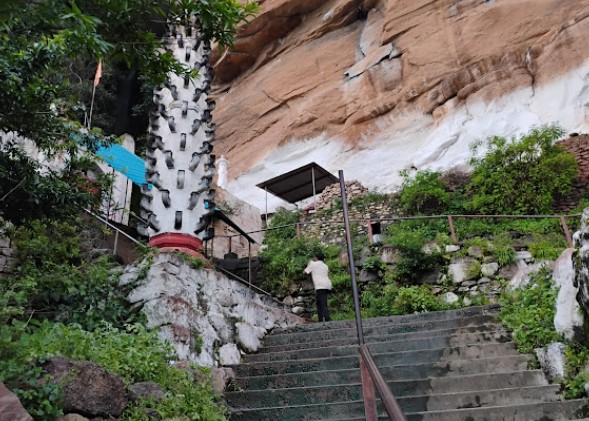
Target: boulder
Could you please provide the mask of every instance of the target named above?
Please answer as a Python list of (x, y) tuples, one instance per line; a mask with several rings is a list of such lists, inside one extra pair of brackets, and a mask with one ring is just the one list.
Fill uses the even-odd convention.
[(364, 269), (363, 268), (360, 272), (358, 281), (362, 283), (367, 283), (375, 281), (378, 279), (378, 273)]
[(453, 284), (460, 284), (467, 280), (473, 279), (471, 275), (469, 275), (468, 271), (472, 264), (476, 263), (476, 260), (468, 257), (464, 257), (462, 258), (454, 259), (448, 267), (448, 274), (452, 276)]
[(448, 253), (453, 253), (459, 251), (461, 247), (458, 245), (447, 245), (445, 248), (445, 252)]
[(165, 394), (161, 387), (157, 383), (153, 382), (139, 382), (130, 386), (130, 390), (129, 397), (130, 401), (151, 400), (155, 402), (159, 402), (165, 398)]
[(578, 287), (575, 287), (574, 282), (575, 275), (572, 257), (575, 250), (571, 248), (564, 251), (555, 262), (552, 277), (556, 286), (559, 287), (559, 290), (556, 302), (556, 311), (554, 321), (554, 325), (557, 332), (562, 333), (566, 339), (572, 340), (573, 338), (581, 339), (583, 335), (583, 318), (581, 309), (576, 299), (578, 292)]
[(494, 262), (490, 263), (486, 263), (481, 266), (481, 272), (483, 276), (488, 277), (495, 275), (499, 269), (499, 264)]
[(52, 376), (54, 381), (62, 385), (63, 391), (63, 409), (65, 413), (75, 413), (90, 417), (119, 417), (127, 404), (127, 395), (125, 385), (121, 378), (105, 370), (96, 363), (84, 361), (73, 361), (63, 357), (52, 357), (43, 367), (45, 372)]
[[(294, 314), (290, 308), (269, 297), (257, 294), (245, 285), (230, 279), (216, 271), (204, 268), (195, 269), (174, 253), (161, 252), (154, 257), (148, 271), (142, 270), (147, 275), (141, 279), (133, 280), (146, 262), (126, 267), (120, 281), (133, 287), (126, 298), (134, 305), (141, 308), (147, 318), (148, 326), (157, 328), (159, 337), (170, 342), (176, 352), (178, 359), (206, 366), (215, 366), (219, 364), (219, 354), (217, 350), (225, 344), (233, 344), (239, 347), (247, 343), (247, 347), (239, 350), (251, 352), (259, 347), (260, 336), (272, 328), (294, 326), (305, 321)], [(236, 321), (252, 326), (250, 333), (256, 331), (255, 335), (246, 334), (244, 328), (237, 334)], [(304, 298), (291, 296), (294, 303)], [(307, 282), (312, 288), (312, 282)]]
[(236, 344), (232, 343), (228, 343), (219, 348), (219, 361), (221, 365), (235, 365), (240, 363), (241, 359), (241, 355), (239, 349)]
[(237, 331), (236, 339), (237, 343), (247, 352), (254, 352), (258, 350), (261, 346), (261, 341), (266, 333), (266, 329), (246, 323), (236, 323), (236, 333)]
[(452, 292), (447, 292), (441, 295), (441, 300), (446, 303), (451, 304), (455, 303), (459, 301), (459, 296)]
[(559, 378), (564, 378), (565, 376), (566, 358), (564, 353), (565, 349), (565, 344), (558, 342), (556, 342), (549, 345), (545, 348), (538, 348), (534, 350), (536, 355), (543, 370), (551, 381)]
[(1, 381), (0, 383), (0, 421), (33, 421), (33, 419), (22, 406), (18, 397), (11, 392)]
[(228, 367), (214, 367), (211, 372), (211, 379), (214, 390), (219, 393), (223, 393), (231, 383), (235, 376), (233, 369)]
[[(77, 414), (67, 414), (59, 417), (55, 420), (58, 421), (89, 421), (89, 419), (81, 415)], [(95, 420), (97, 419), (93, 419), (93, 421)]]
[(483, 251), (481, 247), (475, 246), (470, 246), (467, 250), (468, 255), (474, 258), (481, 258), (483, 255)]

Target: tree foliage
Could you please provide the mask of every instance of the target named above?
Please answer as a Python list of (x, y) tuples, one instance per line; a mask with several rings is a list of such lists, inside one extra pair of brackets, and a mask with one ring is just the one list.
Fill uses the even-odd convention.
[[(102, 60), (105, 72), (109, 74), (120, 68), (140, 74), (146, 93), (164, 80), (168, 72), (182, 73), (195, 72), (174, 59), (172, 53), (162, 48), (161, 36), (169, 29), (171, 22), (178, 26), (199, 18), (202, 35), (224, 47), (231, 46), (237, 25), (257, 11), (257, 3), (228, 0), (12, 0), (0, 2), (0, 143), (4, 143), (0, 155), (0, 199), (10, 192), (10, 198), (0, 202), (0, 214), (17, 223), (27, 218), (62, 217), (89, 204), (91, 198), (80, 185), (85, 183), (76, 174), (82, 169), (72, 162), (78, 160), (80, 145), (90, 138), (108, 142), (113, 140), (96, 128), (87, 136), (82, 129), (93, 86), (93, 79), (98, 60)], [(64, 173), (53, 172), (42, 178), (37, 163), (16, 152), (8, 142), (8, 132), (13, 132), (32, 141), (43, 152), (50, 155), (65, 150), (70, 161)], [(101, 92), (100, 86), (96, 104), (111, 108), (116, 99), (112, 92)], [(113, 126), (112, 121), (102, 118), (103, 126)], [(106, 90), (116, 91), (116, 83), (112, 83)]]
[[(574, 156), (555, 143), (563, 134), (563, 130), (555, 125), (532, 129), (529, 133), (509, 139), (503, 137), (495, 136), (488, 139), (484, 144), (488, 152), (481, 158), (476, 157), (471, 160), (474, 170), (468, 188), (472, 198), (466, 205), (467, 209), (484, 214), (538, 214), (549, 212), (556, 197), (569, 191), (577, 174), (577, 166)], [(475, 151), (480, 145), (475, 145)]]
[(445, 211), (449, 203), (450, 197), (441, 179), (441, 173), (432, 171), (419, 171), (412, 178), (406, 170), (400, 173), (404, 179), (400, 195), (400, 204), (407, 213), (412, 214), (432, 214), (441, 213)]
[(52, 148), (65, 139), (72, 128), (65, 123), (73, 118), (78, 99), (67, 96), (73, 83), (86, 83), (89, 87), (92, 80), (79, 80), (80, 76), (73, 70), (72, 63), (84, 63), (94, 69), (99, 58), (107, 63), (124, 63), (128, 69), (135, 68), (151, 84), (161, 83), (169, 72), (183, 73), (191, 71), (175, 60), (170, 52), (161, 48), (161, 37), (170, 22), (183, 24), (193, 17), (200, 18), (202, 32), (205, 38), (217, 41), (222, 47), (231, 46), (237, 25), (255, 12), (257, 4), (250, 2), (242, 4), (236, 0), (42, 0), (38, 1), (14, 0), (0, 4), (0, 131), (8, 132), (13, 131), (32, 139), (41, 147)]

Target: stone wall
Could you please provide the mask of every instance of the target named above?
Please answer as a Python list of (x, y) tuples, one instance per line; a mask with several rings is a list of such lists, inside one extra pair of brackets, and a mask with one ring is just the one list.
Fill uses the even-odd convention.
[(8, 276), (12, 274), (14, 260), (13, 256), (14, 250), (11, 241), (8, 237), (0, 236), (0, 277), (4, 277)]
[(558, 204), (555, 210), (559, 212), (567, 212), (577, 207), (581, 198), (589, 183), (589, 135), (586, 134), (570, 136), (568, 139), (558, 143), (575, 156), (579, 170), (579, 176), (574, 184), (572, 192), (558, 200)]
[(195, 268), (179, 254), (162, 252), (155, 255), (151, 262), (147, 259), (136, 265), (127, 266), (120, 279), (120, 285), (132, 288), (128, 296), (129, 303), (141, 307), (147, 317), (148, 327), (159, 329), (159, 336), (173, 345), (180, 359), (207, 366), (238, 364), (243, 353), (257, 351), (261, 346), (261, 341), (267, 332), (277, 327), (285, 328), (305, 321), (291, 313), (290, 308), (266, 296), (256, 294), (245, 285), (229, 279), (218, 272), (204, 268)]
[[(316, 203), (315, 209), (304, 212), (301, 221), (300, 231), (302, 235), (310, 237), (320, 238), (324, 244), (345, 245), (345, 232), (343, 222), (343, 210), (341, 204), (341, 196), (340, 185), (336, 183), (326, 188), (319, 197)], [(362, 198), (369, 194), (368, 190), (357, 181), (346, 182), (346, 193), (348, 204), (348, 214), (353, 231), (357, 235), (364, 235), (368, 238), (371, 234), (370, 221), (395, 217), (401, 214), (394, 195), (386, 195), (387, 200), (378, 200), (369, 204), (363, 203)]]

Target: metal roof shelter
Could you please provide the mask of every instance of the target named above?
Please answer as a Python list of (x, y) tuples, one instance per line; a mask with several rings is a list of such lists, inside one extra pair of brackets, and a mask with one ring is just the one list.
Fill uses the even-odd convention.
[[(309, 197), (316, 196), (316, 194), (322, 192), (326, 187), (339, 181), (339, 178), (335, 176), (325, 169), (314, 162), (306, 165), (258, 184), (257, 187), (264, 189), (267, 195), (268, 192), (290, 203), (295, 203)], [(267, 213), (267, 197), (266, 199), (266, 215)]]

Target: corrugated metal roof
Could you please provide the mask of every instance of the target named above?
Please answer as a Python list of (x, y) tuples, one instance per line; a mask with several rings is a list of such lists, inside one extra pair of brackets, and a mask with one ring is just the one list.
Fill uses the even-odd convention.
[(258, 184), (257, 187), (264, 189), (276, 196), (290, 203), (295, 203), (309, 197), (313, 196), (313, 174), (315, 181), (315, 193), (321, 193), (326, 187), (339, 181), (339, 178), (334, 175), (314, 162), (273, 178)]

